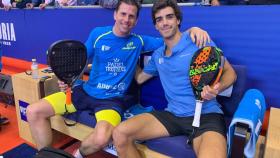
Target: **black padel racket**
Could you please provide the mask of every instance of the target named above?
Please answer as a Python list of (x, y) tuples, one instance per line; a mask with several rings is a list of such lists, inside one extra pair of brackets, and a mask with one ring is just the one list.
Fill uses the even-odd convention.
[(220, 78), (222, 73), (225, 60), (222, 52), (219, 48), (215, 47), (206, 46), (196, 51), (192, 58), (190, 65), (189, 76), (193, 90), (196, 100), (196, 104), (194, 118), (192, 125), (194, 127), (199, 127), (200, 125), (200, 118), (203, 100), (201, 97), (201, 93), (203, 89), (204, 86), (209, 85), (214, 85), (218, 82)]
[(71, 88), (73, 84), (82, 74), (87, 62), (87, 50), (84, 44), (78, 41), (72, 40), (62, 40), (56, 42), (52, 44), (48, 50), (47, 58), (48, 58), (49, 65), (54, 73), (56, 75), (58, 79), (62, 81), (68, 85), (68, 87), (66, 91), (66, 105), (70, 105), (72, 104), (71, 97), (71, 92), (72, 94)]

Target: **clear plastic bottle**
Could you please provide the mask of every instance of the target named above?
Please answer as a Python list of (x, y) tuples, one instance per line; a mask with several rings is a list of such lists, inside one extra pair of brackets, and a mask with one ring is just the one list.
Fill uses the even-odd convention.
[(38, 64), (36, 60), (37, 59), (32, 59), (31, 69), (32, 71), (32, 78), (34, 79), (38, 79), (39, 77), (39, 69)]

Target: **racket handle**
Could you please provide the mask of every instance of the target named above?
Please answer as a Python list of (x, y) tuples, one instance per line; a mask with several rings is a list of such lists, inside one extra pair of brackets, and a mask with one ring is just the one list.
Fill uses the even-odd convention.
[(66, 105), (71, 105), (72, 104), (71, 97), (72, 91), (70, 87), (69, 86), (66, 90)]
[(200, 125), (200, 120), (202, 105), (203, 101), (197, 100), (196, 99), (196, 104), (194, 117), (192, 125), (194, 127), (199, 127)]

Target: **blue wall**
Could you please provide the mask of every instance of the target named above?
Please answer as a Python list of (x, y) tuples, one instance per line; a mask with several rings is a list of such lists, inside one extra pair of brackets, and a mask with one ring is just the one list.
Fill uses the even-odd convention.
[[(182, 30), (194, 26), (198, 26), (208, 31), (212, 38), (223, 51), (231, 63), (236, 64), (242, 64), (247, 66), (249, 74), (247, 88), (257, 88), (263, 91), (266, 97), (269, 106), (280, 107), (280, 61), (280, 30), (280, 5), (272, 6), (233, 6), (207, 7), (197, 6), (193, 7), (183, 6), (183, 21)], [(95, 27), (113, 24), (112, 10), (97, 8), (79, 8), (77, 9), (65, 9), (27, 10), (21, 10), (17, 9), (7, 12), (0, 10), (0, 40), (4, 40), (3, 53), (4, 56), (14, 57), (30, 61), (33, 58), (37, 58), (39, 62), (46, 63), (46, 57), (45, 53), (49, 45), (53, 42), (60, 39), (75, 39), (85, 41), (90, 30)], [(149, 6), (142, 9), (138, 23), (135, 30), (136, 33), (159, 36), (152, 23)], [(14, 30), (14, 35), (10, 34)]]

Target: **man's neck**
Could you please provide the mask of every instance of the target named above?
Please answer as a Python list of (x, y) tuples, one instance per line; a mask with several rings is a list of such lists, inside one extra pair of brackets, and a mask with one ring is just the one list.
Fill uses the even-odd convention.
[(119, 37), (125, 37), (129, 35), (131, 33), (124, 34), (119, 31), (114, 24), (113, 29), (114, 36), (115, 35)]
[(170, 56), (172, 55), (172, 51), (171, 51), (174, 46), (180, 41), (182, 34), (180, 31), (177, 31), (175, 35), (170, 38), (165, 38), (164, 41), (166, 45), (165, 56)]

